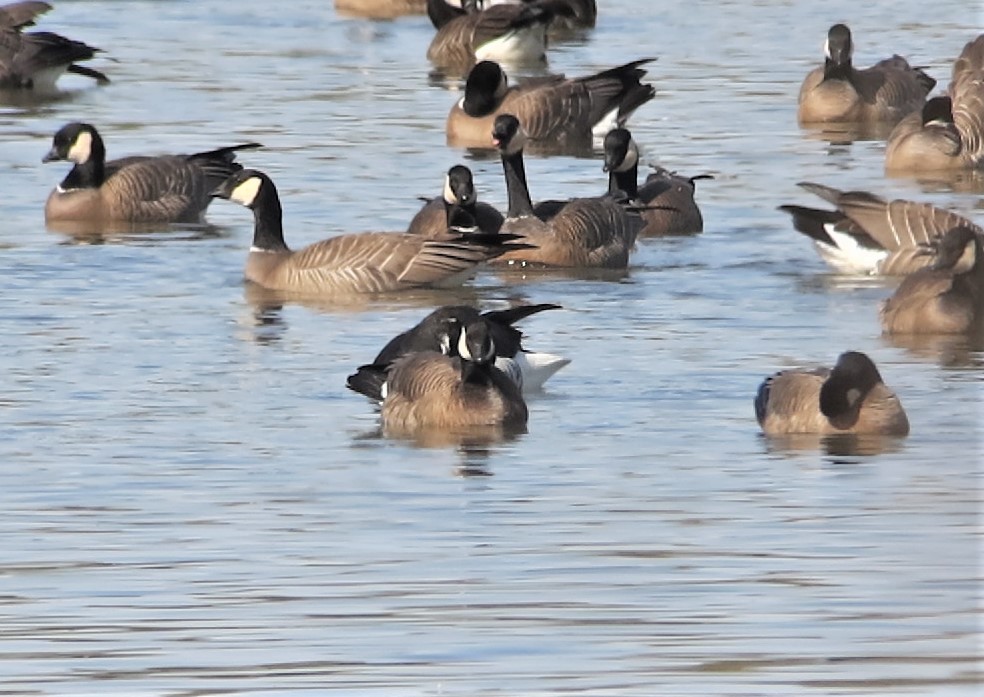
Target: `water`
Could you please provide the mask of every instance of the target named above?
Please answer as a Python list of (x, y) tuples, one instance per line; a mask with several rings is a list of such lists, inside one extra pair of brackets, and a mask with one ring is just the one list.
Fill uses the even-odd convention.
[[(298, 246), (341, 232), (402, 228), (454, 162), (467, 161), (486, 200), (505, 206), (498, 162), (444, 146), (443, 120), (456, 95), (431, 76), (423, 54), (432, 32), (424, 17), (381, 23), (337, 18), (327, 2), (60, 2), (40, 26), (106, 48), (112, 85), (101, 90), (69, 77), (66, 100), (0, 107), (0, 171), (4, 185), (0, 329), (0, 549), (0, 695), (352, 694), (365, 695), (964, 695), (980, 688), (981, 352), (949, 340), (908, 347), (879, 337), (877, 307), (893, 283), (833, 277), (776, 205), (819, 203), (794, 185), (801, 179), (937, 203), (981, 222), (979, 188), (882, 177), (882, 141), (832, 142), (795, 126), (795, 94), (832, 21), (850, 21), (862, 65), (899, 50), (946, 85), (951, 61), (982, 24), (965, 2), (917, 3), (663, 3), (603, 2), (596, 31), (551, 49), (551, 68), (574, 76), (650, 54), (658, 97), (635, 116), (632, 129), (648, 160), (689, 173), (713, 173), (698, 189), (706, 230), (695, 238), (641, 242), (628, 274), (618, 279), (481, 275), (457, 295), (420, 294), (343, 307), (279, 302), (245, 288), (240, 277), (252, 226), (247, 210), (219, 201), (208, 212), (212, 226), (92, 242), (44, 230), (42, 204), (65, 167), (39, 164), (57, 127), (82, 117), (100, 126), (111, 154), (189, 151), (255, 139), (267, 146), (240, 159), (272, 175), (284, 199), (288, 242)], [(565, 305), (524, 322), (529, 346), (574, 358), (531, 402), (530, 433), (503, 443), (450, 447), (381, 439), (370, 406), (343, 388), (344, 377), (400, 331), (452, 296), (493, 308), (515, 300)], [(911, 437), (851, 446), (811, 439), (771, 443), (759, 435), (750, 401), (761, 378), (778, 368), (829, 363), (847, 348), (871, 353), (908, 408)], [(595, 193), (606, 185), (597, 160), (529, 157), (527, 167), (535, 199)]]

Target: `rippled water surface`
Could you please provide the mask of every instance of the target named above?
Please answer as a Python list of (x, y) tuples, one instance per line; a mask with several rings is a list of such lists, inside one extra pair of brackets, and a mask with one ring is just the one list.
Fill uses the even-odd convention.
[[(653, 2), (602, 0), (597, 29), (551, 48), (551, 68), (574, 76), (651, 54), (658, 97), (635, 115), (632, 128), (648, 162), (716, 177), (698, 187), (706, 231), (699, 237), (641, 242), (627, 274), (617, 279), (483, 274), (458, 294), (418, 294), (346, 306), (282, 303), (244, 287), (241, 272), (252, 230), (249, 212), (222, 201), (209, 210), (210, 228), (81, 240), (44, 229), (42, 204), (65, 164), (40, 165), (54, 131), (68, 120), (87, 119), (100, 127), (112, 156), (138, 152), (188, 152), (253, 139), (267, 146), (240, 158), (274, 177), (283, 197), (288, 241), (298, 246), (342, 232), (402, 228), (454, 162), (467, 161), (486, 201), (505, 206), (499, 162), (445, 146), (443, 122), (458, 84), (433, 77), (423, 55), (433, 30), (424, 16), (385, 22), (338, 18), (327, 1), (62, 2), (40, 25), (107, 49), (96, 65), (114, 80), (102, 90), (69, 76), (64, 100), (0, 106), (1, 248), (0, 373), (0, 695), (243, 695), (323, 693), (370, 695), (970, 695), (980, 688), (982, 352), (950, 340), (903, 346), (880, 337), (876, 309), (892, 282), (833, 277), (777, 205), (818, 203), (795, 185), (801, 179), (937, 203), (982, 222), (980, 186), (884, 179), (881, 140), (832, 141), (795, 125), (795, 96), (801, 76), (820, 59), (826, 29), (834, 21), (851, 22), (861, 65), (899, 50), (946, 85), (952, 59), (982, 25), (981, 10), (962, 0), (933, 3)], [(457, 298), (492, 309), (516, 301), (561, 303), (565, 308), (526, 320), (527, 345), (574, 359), (530, 403), (529, 433), (507, 442), (455, 447), (383, 439), (369, 404), (343, 388), (345, 375), (436, 304)], [(908, 439), (859, 443), (764, 440), (758, 432), (750, 401), (761, 378), (778, 368), (829, 363), (847, 348), (869, 352), (908, 409), (913, 434)], [(598, 159), (528, 157), (534, 199), (596, 193), (606, 186)]]

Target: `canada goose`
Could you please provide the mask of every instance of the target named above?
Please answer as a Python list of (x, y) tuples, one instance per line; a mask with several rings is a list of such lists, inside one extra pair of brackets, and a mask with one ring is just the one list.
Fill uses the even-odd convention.
[(48, 223), (65, 221), (151, 223), (200, 222), (211, 199), (211, 191), (231, 174), (243, 168), (235, 159), (236, 150), (261, 147), (258, 143), (247, 143), (189, 155), (132, 156), (107, 162), (105, 146), (95, 127), (88, 123), (71, 122), (54, 134), (52, 148), (43, 158), (42, 162), (69, 161), (75, 165), (48, 197), (45, 208), (45, 218)]
[(407, 232), (430, 238), (439, 238), (448, 234), (447, 213), (448, 206), (458, 206), (469, 214), (475, 221), (479, 230), (486, 233), (497, 233), (501, 227), (504, 218), (496, 208), (484, 202), (478, 201), (471, 170), (464, 165), (455, 165), (447, 172), (442, 196), (429, 200), (414, 217), (409, 224)]
[(833, 369), (779, 371), (766, 379), (759, 388), (754, 403), (758, 423), (766, 435), (806, 433), (823, 435), (838, 434), (907, 435), (909, 431), (908, 419), (899, 399), (883, 382), (876, 366), (865, 353), (852, 351), (841, 354)]
[(984, 250), (981, 233), (961, 225), (948, 231), (934, 243), (939, 248), (934, 266), (916, 271), (905, 278), (894, 293), (883, 305), (880, 312), (882, 328), (887, 334), (958, 334), (979, 328), (984, 322)]
[(906, 116), (890, 133), (886, 146), (885, 165), (888, 172), (916, 172), (966, 169), (984, 166), (984, 33), (966, 44), (955, 63), (947, 95), (929, 99), (921, 110)]
[(436, 66), (457, 74), (464, 74), (477, 61), (488, 59), (520, 65), (534, 63), (541, 64), (546, 61), (546, 29), (557, 14), (568, 14), (572, 10), (561, 0), (538, 0), (520, 5), (508, 4), (494, 5), (478, 11), (458, 10), (449, 7), (445, 0), (428, 0), (428, 14), (438, 30), (427, 49), (427, 59)]
[(95, 79), (101, 85), (110, 81), (102, 72), (78, 64), (78, 62), (92, 59), (99, 50), (82, 42), (73, 40), (52, 32), (23, 32), (23, 28), (34, 25), (36, 17), (51, 10), (53, 6), (44, 2), (20, 2), (0, 6), (0, 89), (31, 89), (41, 92), (54, 92), (57, 78), (66, 71)]
[(510, 242), (516, 236), (463, 233), (445, 240), (432, 240), (404, 233), (374, 232), (347, 234), (317, 242), (295, 252), (288, 248), (283, 237), (281, 205), (276, 187), (268, 176), (256, 170), (245, 169), (232, 175), (212, 193), (216, 196), (233, 201), (251, 209), (254, 214), (254, 235), (245, 270), (246, 279), (268, 289), (308, 296), (338, 296), (348, 294), (378, 293), (408, 288), (458, 285), (465, 280), (479, 263), (488, 260), (515, 246)]
[(366, 17), (374, 19), (393, 19), (401, 16), (413, 14), (423, 14), (426, 10), (427, 0), (334, 0), (334, 8), (339, 14)]
[(519, 119), (531, 144), (565, 148), (590, 147), (593, 136), (601, 137), (611, 129), (623, 125), (637, 108), (654, 98), (655, 87), (640, 82), (646, 71), (641, 66), (656, 59), (646, 58), (615, 67), (592, 75), (569, 79), (559, 75), (529, 79), (510, 87), (505, 73), (497, 62), (485, 60), (476, 64), (467, 77), (464, 96), (451, 107), (446, 123), (447, 143), (457, 147), (488, 147), (490, 132), (498, 115), (509, 112)]
[(839, 123), (895, 123), (908, 114), (921, 108), (936, 81), (920, 69), (911, 67), (903, 57), (897, 55), (879, 62), (867, 69), (857, 69), (852, 66), (853, 44), (850, 30), (845, 24), (836, 24), (829, 29), (825, 47), (825, 65), (812, 70), (802, 82), (798, 100), (798, 120), (801, 125)]
[(951, 227), (966, 226), (978, 231), (982, 230), (968, 220), (952, 212), (927, 204), (898, 199), (889, 202), (868, 192), (859, 191), (845, 192), (819, 184), (800, 182), (800, 186), (834, 205), (833, 211), (786, 204), (778, 208), (792, 215), (795, 229), (810, 237), (821, 257), (838, 272), (880, 275), (904, 275), (933, 264), (935, 260), (927, 246)]
[(525, 133), (514, 115), (506, 114), (497, 117), (493, 131), (493, 142), (500, 150), (507, 190), (509, 209), (501, 231), (518, 234), (533, 247), (507, 252), (494, 262), (521, 265), (532, 264), (553, 267), (580, 268), (626, 268), (629, 254), (643, 225), (642, 218), (609, 196), (542, 202), (533, 207), (527, 185), (523, 157)]
[(694, 199), (696, 180), (713, 178), (705, 174), (687, 178), (659, 167), (648, 177), (641, 188), (637, 184), (639, 155), (638, 148), (629, 131), (623, 128), (618, 128), (609, 132), (604, 139), (604, 171), (609, 172), (609, 194), (615, 196), (622, 191), (632, 201), (642, 204), (639, 211), (646, 225), (639, 234), (641, 237), (700, 233), (703, 227), (702, 214)]
[(478, 321), (465, 326), (458, 339), (457, 356), (451, 357), (435, 351), (414, 352), (400, 357), (388, 366), (364, 366), (347, 381), (348, 387), (381, 403), (381, 416), (384, 427), (401, 431), (413, 431), (419, 428), (441, 428), (450, 429), (483, 426), (523, 427), (528, 420), (528, 411), (518, 385), (495, 366), (495, 347), (492, 333), (487, 322)]
[(373, 361), (374, 366), (387, 367), (399, 358), (409, 353), (425, 351), (435, 351), (453, 356), (457, 355), (458, 340), (465, 327), (480, 321), (486, 322), (494, 340), (496, 366), (515, 381), (525, 391), (537, 390), (555, 373), (570, 363), (570, 359), (550, 354), (529, 351), (522, 346), (523, 333), (512, 325), (516, 322), (541, 311), (561, 308), (554, 304), (537, 304), (481, 313), (476, 308), (466, 305), (450, 305), (441, 307), (433, 311), (413, 327), (390, 340)]

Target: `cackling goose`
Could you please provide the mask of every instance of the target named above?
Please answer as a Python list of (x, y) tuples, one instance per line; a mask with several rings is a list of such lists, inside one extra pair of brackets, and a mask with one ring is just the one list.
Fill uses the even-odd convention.
[(979, 168), (984, 166), (984, 33), (965, 45), (955, 64), (947, 95), (931, 98), (920, 110), (905, 117), (891, 132), (886, 145), (885, 166), (889, 173), (917, 172)]
[(804, 434), (847, 434), (908, 435), (909, 422), (899, 399), (883, 382), (878, 370), (869, 357), (861, 352), (850, 351), (841, 355), (833, 369), (789, 370), (778, 372), (767, 378), (759, 388), (754, 403), (758, 423), (765, 435)]
[(547, 148), (572, 149), (590, 147), (594, 137), (600, 138), (611, 129), (624, 125), (633, 112), (655, 96), (655, 87), (640, 82), (647, 71), (641, 66), (655, 59), (648, 58), (635, 61), (584, 77), (569, 79), (559, 75), (529, 79), (511, 87), (501, 66), (492, 61), (481, 61), (471, 70), (466, 81), (464, 96), (451, 108), (446, 122), (447, 142), (456, 147), (488, 147), (488, 136), (498, 115), (509, 112), (519, 119), (531, 144)]
[(643, 223), (642, 218), (611, 197), (576, 198), (560, 201), (546, 201), (533, 206), (527, 185), (523, 158), (524, 132), (515, 116), (506, 113), (497, 117), (493, 131), (493, 142), (500, 150), (507, 190), (509, 209), (501, 231), (516, 234), (533, 246), (527, 249), (511, 251), (498, 258), (495, 262), (521, 266), (530, 264), (549, 267), (624, 269)]
[(893, 295), (883, 305), (880, 312), (882, 328), (888, 334), (955, 334), (981, 330), (984, 323), (984, 248), (980, 231), (961, 226), (948, 231), (933, 244), (938, 247), (935, 264), (906, 276)]
[(711, 175), (703, 174), (687, 178), (659, 167), (648, 176), (641, 188), (637, 183), (639, 155), (638, 148), (629, 131), (623, 128), (618, 128), (609, 132), (604, 139), (604, 170), (609, 173), (609, 194), (614, 196), (622, 192), (632, 201), (641, 204), (639, 212), (646, 224), (639, 235), (643, 237), (700, 233), (703, 228), (702, 214), (694, 199), (696, 179), (711, 179)]
[(447, 211), (450, 206), (458, 206), (469, 214), (475, 221), (479, 230), (486, 233), (497, 233), (501, 227), (504, 218), (496, 208), (484, 202), (478, 201), (471, 170), (464, 165), (455, 165), (447, 172), (442, 196), (429, 200), (414, 217), (409, 224), (407, 232), (430, 238), (438, 238), (448, 234)]
[(845, 24), (836, 24), (829, 29), (825, 47), (825, 65), (812, 70), (802, 82), (798, 100), (798, 120), (801, 125), (838, 123), (842, 124), (887, 123), (894, 124), (908, 114), (921, 108), (936, 81), (920, 69), (911, 67), (903, 57), (897, 55), (881, 61), (868, 69), (857, 69), (852, 66), (853, 44), (850, 30)]
[(443, 240), (432, 240), (404, 233), (374, 232), (347, 234), (314, 243), (295, 252), (289, 249), (284, 241), (281, 205), (276, 187), (268, 176), (258, 171), (246, 169), (234, 174), (213, 192), (215, 196), (233, 201), (251, 209), (254, 214), (254, 235), (245, 270), (246, 279), (264, 288), (305, 296), (337, 296), (386, 292), (409, 288), (458, 285), (471, 275), (477, 265), (513, 248), (515, 236), (463, 233)]
[(957, 214), (927, 204), (898, 199), (889, 202), (868, 192), (858, 191), (845, 192), (819, 184), (800, 182), (800, 186), (833, 204), (837, 210), (818, 209), (795, 205), (783, 205), (778, 208), (792, 215), (795, 229), (811, 238), (820, 256), (838, 272), (851, 274), (904, 275), (933, 264), (935, 259), (927, 246), (951, 227), (964, 226), (980, 231), (979, 227)]
[(149, 223), (200, 222), (211, 199), (211, 191), (229, 176), (243, 167), (235, 161), (236, 150), (259, 148), (259, 143), (247, 143), (189, 155), (132, 156), (107, 162), (104, 142), (92, 124), (73, 122), (63, 127), (54, 135), (52, 149), (43, 157), (43, 162), (69, 161), (75, 164), (68, 174), (50, 194), (45, 205), (45, 217), (47, 224), (70, 221), (101, 223), (116, 222)]

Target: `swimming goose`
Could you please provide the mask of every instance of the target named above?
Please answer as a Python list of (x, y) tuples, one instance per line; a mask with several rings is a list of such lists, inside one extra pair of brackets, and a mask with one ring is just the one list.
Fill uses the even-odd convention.
[(955, 213), (928, 204), (898, 199), (889, 202), (868, 192), (859, 191), (845, 192), (819, 184), (800, 182), (800, 186), (834, 205), (836, 210), (818, 209), (795, 205), (783, 205), (778, 208), (792, 215), (795, 229), (811, 238), (820, 256), (838, 272), (851, 274), (904, 275), (933, 264), (935, 260), (930, 244), (950, 228), (964, 226), (980, 231), (979, 227)]
[(246, 169), (234, 174), (213, 192), (215, 196), (233, 201), (251, 209), (254, 214), (254, 235), (244, 274), (248, 280), (267, 289), (308, 296), (334, 296), (394, 291), (409, 288), (459, 285), (472, 273), (477, 265), (513, 248), (515, 236), (463, 233), (445, 240), (430, 240), (406, 233), (370, 232), (342, 235), (315, 243), (297, 251), (290, 250), (284, 241), (281, 205), (276, 187), (268, 176), (256, 170)]
[(236, 150), (259, 148), (259, 143), (247, 143), (189, 155), (132, 156), (107, 162), (104, 142), (93, 125), (72, 121), (54, 135), (51, 150), (43, 157), (43, 162), (70, 161), (75, 165), (58, 186), (50, 193), (45, 206), (45, 221), (51, 223), (67, 221), (149, 223), (200, 222), (211, 199), (212, 190), (234, 172), (243, 168), (235, 160)]
[(524, 427), (528, 418), (528, 411), (518, 385), (495, 366), (496, 351), (492, 333), (487, 322), (477, 321), (465, 326), (458, 339), (457, 356), (453, 357), (434, 351), (413, 352), (401, 357), (388, 366), (364, 366), (348, 380), (348, 387), (381, 403), (381, 418), (385, 429), (406, 432), (429, 428), (451, 429), (484, 426)]
[(0, 89), (31, 89), (41, 92), (54, 92), (56, 80), (66, 71), (95, 79), (101, 85), (110, 81), (102, 72), (78, 64), (78, 62), (92, 59), (99, 50), (82, 42), (73, 40), (52, 32), (23, 32), (23, 28), (34, 25), (36, 17), (51, 10), (53, 6), (44, 2), (20, 2), (0, 6)]
[(825, 49), (825, 65), (812, 70), (802, 82), (798, 100), (798, 120), (801, 125), (832, 123), (895, 123), (908, 114), (921, 108), (936, 81), (920, 69), (911, 67), (903, 57), (897, 55), (879, 62), (867, 69), (857, 69), (852, 66), (853, 44), (850, 30), (845, 24), (836, 24), (829, 29)]
[(480, 313), (478, 309), (465, 305), (443, 306), (433, 311), (413, 327), (390, 340), (373, 361), (373, 366), (385, 368), (406, 354), (423, 351), (435, 351), (453, 356), (457, 355), (458, 341), (463, 328), (481, 320), (487, 323), (495, 344), (495, 365), (513, 379), (525, 391), (538, 390), (555, 373), (570, 363), (570, 359), (550, 354), (529, 351), (522, 346), (523, 333), (512, 325), (516, 322), (541, 311), (561, 308), (554, 304), (536, 304)]
[(509, 86), (506, 74), (497, 62), (485, 60), (476, 64), (467, 77), (464, 96), (452, 107), (447, 118), (446, 129), (448, 143), (457, 147), (488, 147), (488, 136), (498, 115), (509, 112), (519, 119), (531, 144), (559, 147), (590, 147), (594, 136), (600, 137), (612, 129), (624, 125), (634, 111), (655, 97), (655, 87), (640, 82), (646, 71), (641, 66), (656, 59), (646, 58), (583, 77), (569, 79), (561, 75), (528, 79), (514, 86)]
[(639, 215), (628, 211), (624, 205), (609, 196), (542, 202), (533, 207), (527, 185), (523, 157), (525, 135), (516, 117), (506, 113), (496, 118), (492, 141), (500, 150), (508, 196), (508, 212), (501, 231), (516, 234), (531, 244), (531, 248), (507, 252), (496, 260), (496, 264), (504, 263), (516, 265), (532, 264), (551, 267), (584, 268), (625, 268), (643, 222)]
[(954, 65), (947, 95), (931, 98), (921, 110), (906, 117), (891, 132), (886, 145), (885, 160), (886, 171), (898, 173), (978, 168), (984, 166), (984, 33), (966, 44)]
[(908, 275), (881, 308), (880, 317), (883, 330), (889, 334), (957, 334), (981, 328), (984, 323), (984, 250), (981, 233), (970, 228), (961, 226), (947, 231), (935, 244), (939, 247), (934, 265)]
[(801, 434), (853, 434), (906, 435), (909, 431), (909, 422), (899, 399), (884, 383), (876, 366), (865, 353), (851, 351), (842, 354), (833, 369), (791, 370), (778, 372), (767, 378), (759, 388), (754, 403), (757, 420), (765, 435)]
[(458, 206), (469, 214), (475, 221), (479, 230), (486, 233), (497, 233), (501, 227), (504, 218), (496, 208), (484, 202), (478, 201), (471, 170), (464, 165), (455, 165), (447, 172), (442, 196), (432, 199), (426, 203), (410, 222), (407, 232), (430, 238), (439, 238), (448, 234), (447, 209), (451, 206)]
[(545, 63), (546, 29), (556, 15), (571, 13), (570, 8), (561, 0), (539, 0), (521, 5), (507, 4), (494, 5), (478, 11), (457, 10), (442, 0), (428, 0), (428, 14), (438, 30), (427, 49), (427, 59), (437, 66), (451, 72), (463, 74), (477, 61), (489, 59), (514, 64)]
[(622, 191), (630, 200), (643, 204), (639, 211), (646, 225), (639, 234), (641, 237), (700, 233), (703, 226), (702, 214), (694, 199), (696, 180), (713, 178), (705, 174), (687, 178), (659, 167), (649, 176), (641, 187), (637, 184), (639, 153), (637, 145), (627, 129), (619, 128), (609, 131), (604, 140), (604, 171), (609, 172), (609, 195), (616, 195)]
[[(597, 7), (596, 0), (563, 0), (570, 9), (570, 13), (555, 17), (550, 29), (569, 30), (584, 28), (591, 28), (595, 26), (597, 17)], [(490, 7), (497, 4), (512, 4), (516, 5), (531, 2), (535, 0), (481, 0), (477, 3), (465, 1), (461, 4), (466, 11), (474, 11)]]

